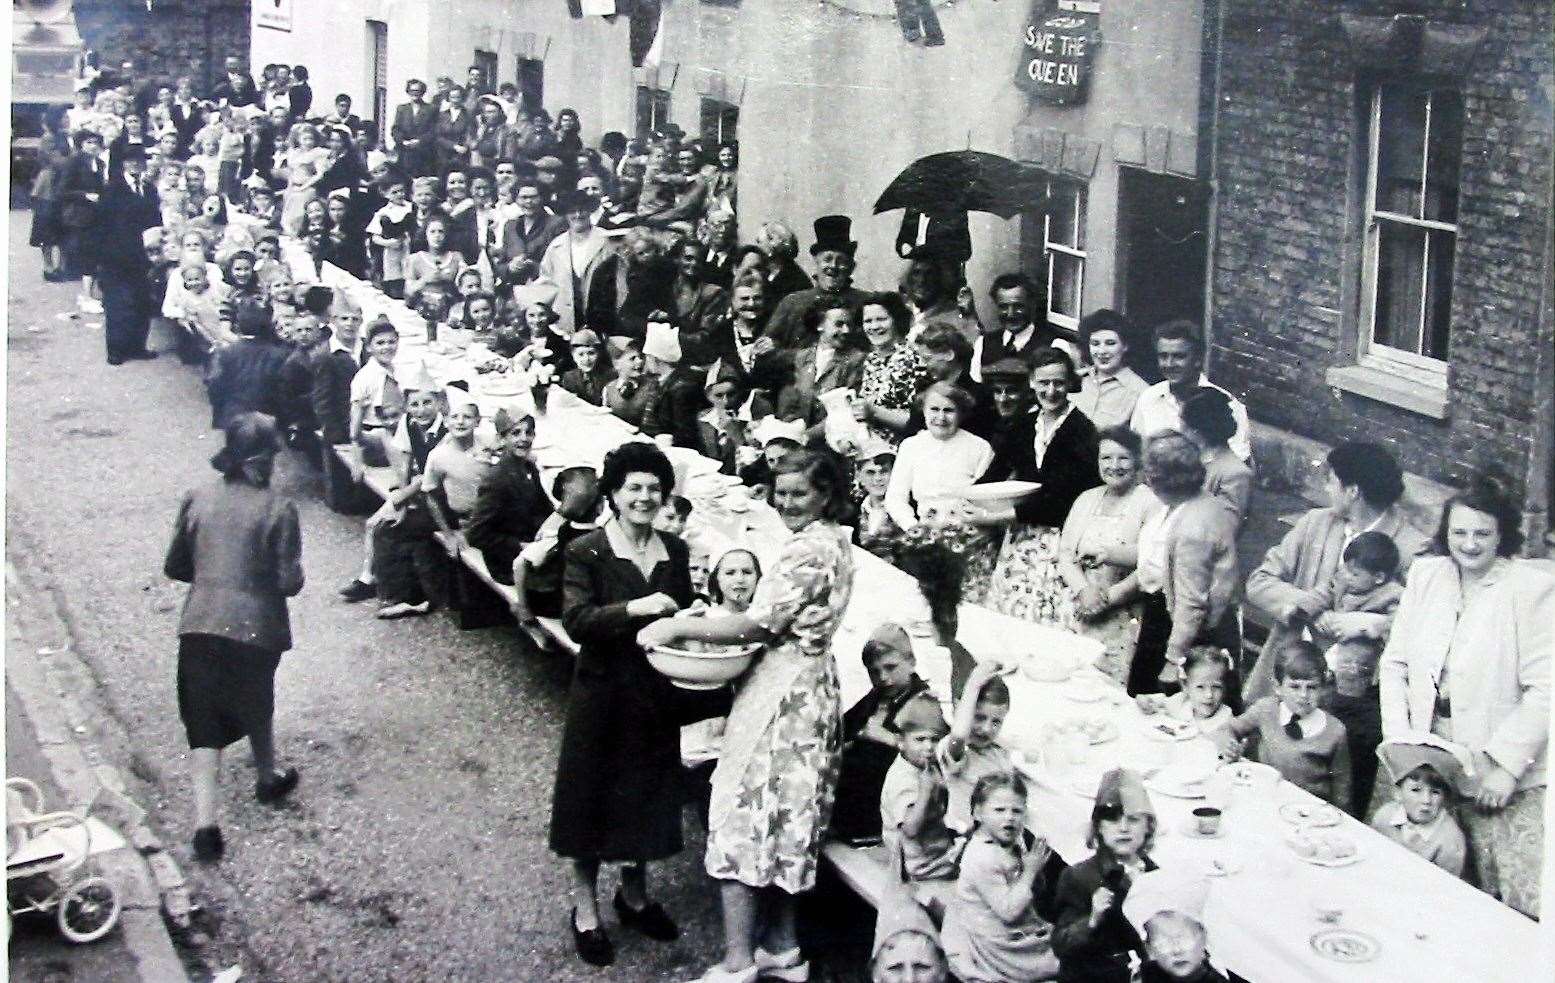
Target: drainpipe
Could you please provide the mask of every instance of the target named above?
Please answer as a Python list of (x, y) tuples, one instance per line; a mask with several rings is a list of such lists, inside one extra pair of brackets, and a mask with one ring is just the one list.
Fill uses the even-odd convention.
[(1546, 209), (1545, 234), (1539, 307), (1534, 327), (1535, 349), (1537, 353), (1534, 398), (1533, 442), (1528, 460), (1523, 515), (1526, 554), (1530, 556), (1549, 556), (1555, 549), (1555, 537), (1551, 537), (1551, 514), (1555, 462), (1551, 459), (1555, 452), (1555, 345), (1551, 345), (1551, 336), (1555, 334), (1555, 308), (1551, 280), (1555, 273), (1555, 210)]
[(1213, 48), (1208, 81), (1201, 79), (1201, 85), (1207, 84), (1209, 88), (1209, 112), (1200, 116), (1201, 129), (1207, 125), (1207, 135), (1202, 132), (1198, 144), (1208, 160), (1206, 223), (1206, 242), (1204, 300), (1204, 327), (1206, 352), (1212, 352), (1214, 341), (1214, 305), (1216, 254), (1218, 246), (1218, 148), (1223, 36), (1226, 4), (1231, 0), (1202, 0), (1207, 18), (1212, 6), (1214, 19)]

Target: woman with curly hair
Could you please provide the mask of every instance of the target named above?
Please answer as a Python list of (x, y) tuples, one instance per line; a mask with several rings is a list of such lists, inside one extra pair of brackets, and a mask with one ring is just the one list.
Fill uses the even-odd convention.
[(871, 434), (895, 450), (906, 433), (912, 416), (912, 402), (933, 378), (918, 351), (905, 340), (913, 315), (899, 294), (891, 292), (869, 294), (860, 306), (862, 333), (870, 348), (864, 358), (858, 399), (854, 404), (854, 416), (865, 424)]

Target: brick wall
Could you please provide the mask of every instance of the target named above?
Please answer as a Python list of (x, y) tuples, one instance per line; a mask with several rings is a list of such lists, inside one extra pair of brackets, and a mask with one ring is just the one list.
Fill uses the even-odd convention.
[(1350, 213), (1365, 166), (1354, 76), (1336, 5), (1315, 5), (1305, 0), (1225, 0), (1219, 123), (1217, 245), (1213, 266), (1214, 377), (1245, 396), (1256, 419), (1326, 443), (1362, 436), (1391, 442), (1408, 470), (1447, 483), (1492, 464), (1515, 483), (1524, 480), (1535, 434), (1536, 347), (1555, 344), (1539, 313), (1540, 286), (1549, 275), (1545, 248), (1551, 197), (1552, 8), (1546, 0), (1484, 0), (1471, 7), (1435, 0), (1410, 5), (1354, 0), (1342, 9), (1359, 14), (1423, 13), (1433, 19), (1484, 24), (1490, 32), (1464, 85), (1465, 124), (1460, 192), (1460, 227), (1453, 293), (1448, 419), (1440, 421), (1327, 387), (1325, 370), (1354, 362), (1360, 259), (1358, 226)]
[(171, 80), (184, 73), (193, 76), (198, 91), (206, 91), (220, 80), (225, 57), (235, 55), (247, 61), (250, 45), (250, 0), (153, 0), (150, 12), (144, 0), (75, 0), (73, 5), (79, 30), (88, 48), (97, 51), (101, 67), (116, 66), (130, 59), (146, 77)]

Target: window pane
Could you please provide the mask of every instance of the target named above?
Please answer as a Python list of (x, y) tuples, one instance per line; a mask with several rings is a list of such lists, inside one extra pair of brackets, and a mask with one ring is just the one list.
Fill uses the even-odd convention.
[(1425, 252), (1425, 231), (1416, 227), (1380, 221), (1376, 284), (1376, 308), (1374, 320), (1373, 337), (1376, 343), (1411, 352), (1420, 352), (1420, 320)]
[(1074, 231), (1079, 205), (1075, 191), (1072, 187), (1055, 183), (1050, 188), (1050, 212), (1047, 233), (1048, 241), (1076, 247)]
[(1390, 211), (1420, 218), (1420, 187), (1424, 161), (1426, 92), (1395, 86), (1383, 86), (1380, 90), (1381, 109), (1379, 128), (1375, 208)]
[(1456, 236), (1451, 232), (1431, 231), (1428, 240), (1428, 273), (1426, 286), (1427, 310), (1424, 343), (1421, 354), (1445, 361), (1449, 354), (1449, 339), (1451, 292), (1455, 255)]
[(1431, 95), (1425, 218), (1456, 224), (1463, 123), (1463, 108), (1460, 94), (1452, 90), (1436, 90)]
[(653, 117), (653, 100), (651, 90), (644, 86), (638, 86), (636, 92), (636, 125), (638, 138), (643, 138), (654, 129)]
[(1078, 319), (1081, 306), (1084, 261), (1077, 257), (1058, 252), (1049, 252), (1051, 278), (1051, 294), (1049, 300), (1050, 313), (1071, 318)]
[(1087, 198), (1087, 190), (1084, 186), (1075, 188), (1075, 212), (1073, 240), (1073, 244), (1076, 249), (1082, 250), (1086, 249), (1085, 236), (1086, 214), (1088, 205)]

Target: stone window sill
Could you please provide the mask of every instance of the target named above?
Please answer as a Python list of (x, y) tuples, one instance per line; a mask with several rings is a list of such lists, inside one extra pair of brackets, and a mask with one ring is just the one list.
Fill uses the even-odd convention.
[(1446, 420), (1448, 403), (1445, 379), (1438, 385), (1369, 365), (1330, 367), (1325, 376), (1329, 386), (1366, 398), (1392, 405), (1420, 415), (1439, 420)]

